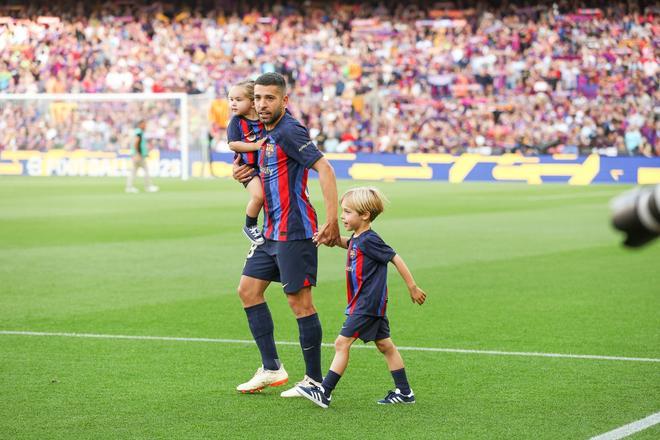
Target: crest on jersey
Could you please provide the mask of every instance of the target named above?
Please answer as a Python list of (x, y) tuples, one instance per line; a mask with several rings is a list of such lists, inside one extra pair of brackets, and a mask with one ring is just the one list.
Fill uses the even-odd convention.
[(357, 253), (355, 249), (354, 248), (349, 251), (349, 258), (352, 260), (356, 258)]
[(272, 157), (275, 152), (275, 144), (271, 143), (267, 143), (265, 146), (265, 152), (267, 157)]

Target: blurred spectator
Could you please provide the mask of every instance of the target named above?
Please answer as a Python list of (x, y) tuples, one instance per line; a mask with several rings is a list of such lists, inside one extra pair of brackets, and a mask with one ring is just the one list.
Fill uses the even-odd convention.
[[(422, 152), (459, 153), (469, 151), (493, 154), (516, 151), (525, 154), (581, 153), (658, 155), (658, 98), (658, 47), (660, 24), (655, 6), (643, 10), (636, 2), (601, 2), (602, 9), (579, 9), (580, 2), (566, 0), (527, 8), (506, 1), (503, 7), (479, 1), (470, 9), (432, 9), (426, 2), (328, 3), (279, 2), (266, 11), (250, 0), (223, 10), (174, 9), (170, 3), (110, 2), (103, 3), (61, 2), (46, 6), (26, 6), (10, 19), (0, 18), (0, 93), (185, 92), (191, 94), (211, 92), (222, 100), (229, 84), (275, 69), (287, 77), (294, 106), (291, 111), (307, 125), (321, 148), (331, 152)], [(0, 136), (0, 148), (47, 148), (53, 144), (72, 149), (87, 141), (99, 146), (122, 130), (122, 117), (104, 110), (83, 128), (84, 136), (66, 134), (68, 121), (39, 120), (50, 111), (24, 108), (0, 100), (3, 124), (16, 134)], [(173, 131), (159, 123), (160, 133)], [(173, 116), (174, 107), (162, 111)]]

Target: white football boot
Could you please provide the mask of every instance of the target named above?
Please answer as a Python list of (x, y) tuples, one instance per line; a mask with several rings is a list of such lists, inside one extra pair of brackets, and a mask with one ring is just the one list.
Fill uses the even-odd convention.
[(262, 365), (257, 370), (253, 377), (248, 382), (238, 385), (236, 389), (242, 393), (252, 393), (259, 392), (264, 388), (268, 386), (274, 387), (283, 385), (288, 382), (288, 374), (282, 365), (278, 370), (265, 370)]

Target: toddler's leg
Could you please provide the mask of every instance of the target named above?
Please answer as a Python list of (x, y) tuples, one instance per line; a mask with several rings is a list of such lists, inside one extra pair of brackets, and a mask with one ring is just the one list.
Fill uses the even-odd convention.
[(246, 226), (252, 226), (257, 224), (257, 218), (261, 209), (262, 209), (264, 199), (263, 190), (260, 179), (258, 178), (253, 178), (247, 185), (247, 189), (249, 193), (250, 197), (246, 210), (246, 216), (254, 219), (254, 223), (251, 225)]
[(245, 225), (243, 228), (244, 233), (251, 242), (256, 245), (260, 245), (264, 243), (264, 239), (257, 225), (258, 215), (263, 205), (264, 197), (261, 182), (259, 178), (252, 178), (246, 187), (250, 195), (250, 199), (246, 208), (246, 220)]

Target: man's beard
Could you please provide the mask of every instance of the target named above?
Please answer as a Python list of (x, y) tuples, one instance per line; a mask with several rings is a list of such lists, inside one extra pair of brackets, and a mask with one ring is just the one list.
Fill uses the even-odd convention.
[(279, 119), (283, 113), (283, 110), (281, 109), (276, 110), (278, 111), (273, 112), (269, 120), (265, 120), (260, 118), (261, 122), (262, 122), (269, 125), (273, 123)]

